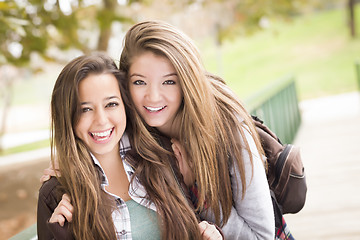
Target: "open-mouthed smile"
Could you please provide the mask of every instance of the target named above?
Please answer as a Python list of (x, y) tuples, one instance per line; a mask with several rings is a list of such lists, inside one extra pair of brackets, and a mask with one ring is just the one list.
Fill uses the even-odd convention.
[(109, 139), (111, 136), (114, 129), (115, 128), (110, 128), (112, 129), (109, 129), (105, 131), (93, 132), (89, 132), (89, 134), (95, 141), (99, 142), (103, 142)]
[(158, 112), (164, 109), (165, 107), (166, 109), (166, 106), (158, 107), (150, 107), (144, 106), (144, 108), (148, 111), (152, 113), (153, 112)]

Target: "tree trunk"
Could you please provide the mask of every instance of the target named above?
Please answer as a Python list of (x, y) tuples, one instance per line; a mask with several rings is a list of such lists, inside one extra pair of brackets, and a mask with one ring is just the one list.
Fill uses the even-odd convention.
[(98, 51), (102, 51), (106, 52), (108, 47), (108, 43), (111, 35), (111, 28), (109, 27), (107, 28), (100, 29), (100, 34), (97, 49)]
[(349, 18), (349, 23), (350, 33), (352, 38), (355, 38), (356, 34), (355, 19), (355, 1), (357, 0), (348, 0), (348, 4)]
[(103, 18), (101, 23), (100, 24), (100, 33), (97, 50), (102, 51), (107, 51), (109, 40), (111, 36), (111, 27), (113, 19), (107, 15), (109, 14), (113, 14), (117, 5), (117, 1), (115, 0), (104, 0), (103, 2), (104, 6), (102, 10), (100, 10), (104, 12), (107, 17)]

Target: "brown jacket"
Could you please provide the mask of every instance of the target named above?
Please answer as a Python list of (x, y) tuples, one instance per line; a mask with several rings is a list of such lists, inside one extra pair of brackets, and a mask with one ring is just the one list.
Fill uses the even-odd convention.
[(66, 221), (64, 227), (62, 227), (57, 223), (49, 223), (49, 219), (57, 206), (61, 200), (63, 192), (60, 188), (60, 184), (56, 178), (52, 177), (51, 179), (45, 182), (42, 186), (39, 191), (38, 203), (37, 216), (37, 232), (39, 240), (47, 240), (52, 239), (63, 240), (74, 239), (71, 232), (68, 221), (67, 223)]

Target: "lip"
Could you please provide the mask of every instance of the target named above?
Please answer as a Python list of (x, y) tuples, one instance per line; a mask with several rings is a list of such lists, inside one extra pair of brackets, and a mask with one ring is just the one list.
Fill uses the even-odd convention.
[(90, 132), (88, 133), (91, 138), (95, 143), (104, 144), (110, 141), (112, 137), (115, 127), (102, 131)]
[(153, 107), (147, 106), (143, 106), (145, 110), (149, 113), (158, 113), (163, 111), (167, 106), (165, 105), (166, 106), (158, 107)]

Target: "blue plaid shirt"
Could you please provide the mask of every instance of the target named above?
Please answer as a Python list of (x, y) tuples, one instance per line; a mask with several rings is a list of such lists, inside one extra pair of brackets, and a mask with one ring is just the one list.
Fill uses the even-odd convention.
[[(99, 162), (95, 157), (96, 156), (91, 155), (95, 164), (99, 169), (102, 175), (102, 181), (101, 186), (104, 191), (110, 195), (114, 197), (116, 204), (117, 208), (112, 214), (114, 224), (116, 231), (117, 239), (132, 239), (131, 227), (130, 216), (128, 208), (124, 200), (123, 200), (118, 196), (106, 191), (105, 188), (108, 184), (108, 180)], [(133, 167), (125, 161), (125, 156), (127, 151), (131, 149), (131, 146), (126, 132), (120, 140), (120, 155), (123, 161), (124, 168), (128, 178), (130, 182), (129, 193), (130, 197), (136, 202), (152, 210), (156, 211), (156, 208), (154, 204), (145, 198), (146, 192), (144, 188), (140, 183), (136, 177), (132, 182), (131, 177), (134, 173)]]

